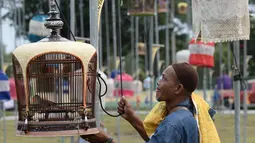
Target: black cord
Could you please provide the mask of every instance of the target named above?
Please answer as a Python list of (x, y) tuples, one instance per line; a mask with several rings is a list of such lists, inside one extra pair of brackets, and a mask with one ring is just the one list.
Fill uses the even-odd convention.
[(69, 24), (68, 24), (66, 19), (59, 6), (56, 0), (54, 0), (59, 11), (64, 21), (64, 22), (68, 29), (68, 31), (70, 31), (71, 36), (72, 36), (74, 41), (76, 41), (76, 39), (73, 33), (70, 28)]
[(236, 69), (233, 70), (237, 70), (238, 73), (233, 75), (234, 81), (236, 81), (240, 80), (241, 85), (241, 89), (244, 90), (248, 89), (247, 88), (247, 85), (244, 80), (242, 75), (238, 67), (237, 66), (237, 61), (236, 57), (234, 53), (233, 47), (230, 48), (234, 59), (234, 64)]
[[(108, 115), (112, 117), (119, 117), (120, 115), (121, 114), (115, 115), (113, 115), (106, 111), (103, 106), (102, 103), (102, 99), (101, 99), (104, 95), (105, 97), (105, 95), (107, 91), (107, 85), (103, 78), (101, 76), (99, 72), (97, 76), (97, 77), (99, 85), (99, 95), (100, 105), (103, 111)], [(104, 83), (106, 87), (106, 92), (105, 90), (104, 94), (101, 95), (101, 85), (102, 87), (100, 79), (101, 78)]]
[(119, 17), (118, 24), (119, 28), (118, 29), (118, 33), (119, 43), (118, 41), (119, 49), (119, 53), (120, 67), (120, 83), (121, 97), (123, 97), (123, 85), (122, 70), (122, 49), (121, 44), (122, 46), (121, 42), (122, 44), (121, 37), (121, 19), (120, 6), (121, 0), (118, 0), (119, 4), (118, 2), (118, 19)]

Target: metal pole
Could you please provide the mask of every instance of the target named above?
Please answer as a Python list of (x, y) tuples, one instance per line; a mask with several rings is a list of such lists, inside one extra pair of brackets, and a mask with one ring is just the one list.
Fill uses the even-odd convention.
[(80, 14), (80, 21), (81, 33), (81, 37), (84, 37), (84, 17), (83, 12), (84, 14), (83, 9), (84, 5), (83, 0), (79, 0), (79, 4)]
[(145, 63), (145, 73), (147, 77), (148, 65), (148, 53), (147, 55), (148, 51), (147, 53), (148, 47), (148, 46), (147, 42), (148, 44), (147, 40), (148, 42), (147, 37), (148, 28), (147, 25), (147, 17), (144, 17), (144, 37), (145, 51), (146, 54), (144, 56), (145, 61), (144, 59)]
[[(97, 50), (98, 48), (98, 8), (97, 10), (98, 4), (98, 0), (90, 0), (89, 3), (90, 19), (90, 41), (91, 45), (95, 47)], [(94, 98), (95, 100), (95, 108), (94, 112), (96, 120), (97, 127), (99, 128), (100, 126), (100, 109), (99, 98)]]
[(134, 21), (135, 17), (133, 16), (129, 17), (131, 18), (131, 32), (130, 30), (131, 36), (130, 34), (131, 38), (131, 54), (132, 60), (131, 58), (132, 65), (131, 66), (132, 76), (134, 72), (134, 64), (135, 66), (134, 61), (133, 59), (135, 54), (134, 53), (135, 49), (135, 45), (134, 32), (135, 26)]
[[(235, 143), (240, 143), (240, 81), (234, 81), (235, 100)], [(237, 68), (241, 67), (240, 66), (240, 45), (239, 41), (235, 41), (234, 44), (234, 52), (236, 57), (237, 63), (236, 67), (235, 68), (233, 73), (238, 73)]]
[[(158, 4), (158, 1), (157, 0), (153, 1), (155, 2), (154, 7), (154, 8), (156, 12), (155, 17), (155, 39), (156, 37), (155, 43), (158, 44), (159, 44), (159, 38), (158, 23), (158, 6), (157, 8)], [(160, 56), (160, 48), (156, 54), (156, 62), (157, 68), (156, 69), (157, 73), (157, 77), (159, 77), (159, 73), (160, 75), (159, 70), (158, 66), (159, 68), (158, 64), (159, 66)]]
[(149, 34), (149, 44), (150, 42), (149, 47), (149, 61), (150, 67), (149, 65), (150, 69), (150, 73), (149, 71), (150, 75), (150, 79), (151, 83), (150, 88), (150, 109), (152, 109), (153, 103), (152, 104), (153, 89), (153, 68), (152, 53), (153, 37), (153, 18), (151, 15), (150, 19), (150, 23)]
[[(244, 127), (243, 132), (243, 139), (244, 143), (246, 143), (246, 135), (247, 131), (246, 133), (247, 129), (246, 131), (247, 121), (247, 102), (246, 104), (247, 96), (247, 89), (245, 89), (244, 92), (243, 102), (244, 116), (243, 123), (244, 121), (243, 129)], [(244, 77), (245, 77), (249, 76), (247, 74), (247, 64), (248, 64), (246, 60), (247, 56), (247, 42), (248, 41), (244, 40), (243, 59), (243, 73)], [(248, 83), (245, 80), (246, 84)]]
[[(117, 0), (118, 4), (117, 2), (118, 19), (118, 43), (119, 53), (122, 53), (122, 40), (121, 36), (122, 38), (121, 33), (121, 11), (120, 6), (121, 0)], [(120, 143), (120, 117), (118, 117), (117, 120), (117, 139), (118, 143)], [(120, 61), (120, 68), (122, 68), (122, 63)], [(122, 58), (122, 56), (123, 55), (119, 54), (119, 57)], [(120, 89), (122, 88), (121, 86), (123, 85), (118, 84), (120, 85)], [(124, 69), (120, 69), (122, 70)]]
[[(166, 62), (166, 68), (168, 66), (170, 61), (169, 54), (169, 28), (166, 28), (165, 35), (165, 47), (166, 45), (165, 50), (165, 61), (166, 59), (165, 64)], [(168, 25), (169, 23), (169, 14), (170, 16), (169, 9), (169, 0), (167, 0), (167, 6), (166, 19), (165, 17), (166, 20), (165, 25)]]
[(26, 35), (25, 31), (26, 33), (26, 29), (25, 16), (25, 7), (26, 9), (25, 4), (25, 0), (23, 0), (23, 10), (22, 8), (23, 14), (23, 20), (22, 18), (23, 22), (22, 20), (23, 24), (23, 34)]
[[(6, 136), (7, 138), (6, 131), (6, 124), (5, 113), (4, 102), (2, 101), (0, 101), (0, 121), (2, 116), (3, 118), (3, 143), (6, 143)], [(1, 112), (2, 110), (2, 114), (1, 116)]]
[(136, 29), (135, 34), (135, 55), (136, 59), (135, 57), (136, 61), (136, 65), (135, 63), (136, 66), (136, 70), (135, 68), (136, 74), (136, 78), (138, 81), (139, 69), (139, 61), (138, 50), (139, 36), (139, 17), (136, 17), (135, 20), (135, 31)]
[(22, 35), (22, 30), (19, 28), (22, 28), (22, 24), (21, 13), (22, 10), (20, 6), (18, 9), (18, 18), (19, 32), (18, 31), (19, 35), (18, 38), (19, 36), (19, 43), (20, 41), (19, 45), (23, 44), (21, 41), (22, 37), (21, 39)]
[(108, 72), (108, 76), (109, 78), (111, 74), (110, 61), (110, 42), (109, 27), (109, 23), (108, 8), (108, 0), (105, 0), (105, 24), (106, 30), (105, 28), (106, 32), (105, 30), (106, 34), (106, 42), (107, 56), (107, 60)]
[[(117, 39), (116, 24), (116, 7), (115, 5), (116, 1), (114, 0), (112, 0), (112, 19), (113, 23), (112, 21), (113, 29), (113, 43), (114, 53), (113, 51), (114, 57), (113, 56), (114, 62), (114, 70), (118, 69), (117, 68), (116, 66), (117, 54)], [(118, 130), (119, 122), (119, 117), (117, 117), (116, 125), (117, 135), (117, 141), (118, 143), (120, 142), (120, 138)], [(116, 93), (116, 102), (118, 102), (118, 97)], [(118, 87), (116, 87), (116, 92), (118, 93), (117, 91)], [(115, 83), (116, 83), (115, 79), (114, 82)]]
[(1, 70), (4, 71), (4, 47), (2, 41), (2, 6), (3, 6), (1, 1), (0, 6), (0, 58), (1, 62), (0, 60), (1, 64)]
[[(222, 62), (223, 54), (222, 47), (222, 43), (219, 43), (219, 51), (220, 49), (219, 54), (219, 65), (220, 69), (219, 67), (219, 73), (220, 87), (220, 91), (224, 90), (223, 89), (223, 81), (220, 79), (223, 77)], [(225, 103), (221, 102), (221, 108), (223, 109), (224, 104)], [(222, 95), (221, 97), (221, 101), (223, 101), (224, 100)]]
[(116, 60), (117, 54), (117, 44), (116, 29), (116, 13), (115, 8), (116, 10), (115, 4), (115, 0), (112, 0), (112, 19), (113, 33), (113, 49), (114, 47), (113, 55), (114, 67), (113, 65), (115, 71), (116, 69), (116, 65), (115, 63), (117, 59)]
[[(191, 0), (186, 0), (186, 2), (188, 6), (187, 11), (187, 15), (186, 13), (187, 17), (187, 23), (189, 28), (192, 29), (192, 18), (191, 13), (192, 15), (191, 4)], [(187, 34), (186, 42), (187, 46), (189, 44), (189, 40), (190, 40), (188, 35)]]
[(206, 75), (207, 71), (206, 67), (204, 67), (203, 70), (203, 88), (204, 96), (204, 100), (207, 101), (207, 91), (206, 93), (207, 87), (207, 81), (206, 83), (207, 79), (207, 73)]
[[(75, 9), (75, 0), (70, 0), (70, 27), (73, 34), (75, 35), (76, 32), (75, 29), (76, 26), (75, 25), (76, 18)], [(74, 136), (72, 136), (70, 137), (71, 143), (74, 143)], [(71, 35), (70, 38), (71, 40), (75, 40), (74, 39)]]
[[(102, 43), (102, 22), (100, 22), (99, 27), (100, 25), (99, 32), (99, 69), (101, 69), (103, 65), (103, 58)], [(100, 21), (102, 21), (101, 19)]]
[[(75, 8), (75, 0), (70, 0), (70, 27), (73, 34), (75, 34), (75, 23), (76, 19)], [(72, 36), (71, 35), (71, 40), (74, 40)]]
[[(171, 41), (172, 55), (172, 63), (175, 63), (176, 61), (176, 39), (174, 30), (172, 30), (171, 35)], [(175, 17), (175, 1), (173, 0), (171, 0), (171, 20), (172, 24)]]
[(227, 54), (228, 64), (228, 74), (230, 77), (231, 69), (231, 59), (230, 61), (231, 57), (231, 44), (232, 43), (228, 42), (228, 46), (227, 49), (228, 47), (227, 51), (228, 50)]
[(14, 35), (14, 45), (16, 49), (17, 45), (17, 32), (16, 34), (17, 28), (17, 11), (16, 4), (15, 0), (13, 0), (14, 4), (13, 6), (15, 7), (13, 7), (14, 13), (14, 22), (13, 27), (14, 25), (14, 32), (15, 30)]

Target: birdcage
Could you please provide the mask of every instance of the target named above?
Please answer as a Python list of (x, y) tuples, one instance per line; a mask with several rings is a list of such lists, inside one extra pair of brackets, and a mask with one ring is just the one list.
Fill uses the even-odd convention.
[(17, 90), (18, 106), (18, 110), (17, 135), (30, 136), (67, 136), (91, 134), (97, 133), (96, 123), (94, 113), (94, 104), (97, 69), (97, 54), (95, 48), (89, 44), (78, 42), (73, 42), (59, 36), (57, 32), (63, 25), (63, 22), (56, 16), (57, 12), (55, 3), (52, 1), (49, 14), (50, 16), (46, 21), (45, 26), (50, 29), (52, 29), (51, 35), (48, 37), (36, 43), (23, 45), (15, 49), (13, 53), (13, 60), (15, 81)]
[(139, 16), (148, 16), (155, 15), (155, 0), (129, 0), (128, 5), (128, 15)]

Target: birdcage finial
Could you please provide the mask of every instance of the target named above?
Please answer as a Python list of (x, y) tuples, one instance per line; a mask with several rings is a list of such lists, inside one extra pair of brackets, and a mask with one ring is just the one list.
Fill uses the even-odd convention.
[(61, 20), (58, 16), (59, 13), (58, 13), (56, 4), (54, 0), (51, 0), (50, 5), (50, 11), (48, 12), (49, 16), (49, 18), (47, 18), (45, 24), (44, 24), (46, 28), (50, 29), (52, 30), (51, 35), (52, 36), (56, 36), (58, 35), (57, 30), (62, 28), (64, 23)]

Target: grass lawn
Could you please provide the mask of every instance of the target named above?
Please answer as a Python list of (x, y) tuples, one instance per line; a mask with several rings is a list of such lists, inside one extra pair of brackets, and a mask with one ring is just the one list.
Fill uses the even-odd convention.
[[(234, 115), (223, 115), (221, 116), (218, 114), (215, 119), (215, 123), (219, 132), (222, 143), (234, 143), (235, 139), (234, 136), (234, 127), (235, 129), (234, 122)], [(60, 137), (48, 138), (37, 138), (19, 137), (15, 136), (15, 121), (7, 121), (7, 143), (60, 143)], [(139, 136), (137, 132), (125, 121), (122, 119), (120, 119), (120, 137), (121, 143), (130, 143), (131, 140), (132, 142), (133, 143), (143, 143), (143, 141)], [(117, 139), (117, 135), (116, 137), (117, 132), (116, 128), (117, 118), (113, 118), (108, 116), (104, 116), (102, 119), (104, 122), (104, 124), (107, 129), (109, 134), (114, 137), (115, 141)], [(247, 130), (247, 143), (254, 143), (255, 141), (254, 130), (255, 132), (255, 115), (249, 115), (248, 117)], [(2, 143), (3, 141), (3, 130), (2, 132), (3, 126), (2, 122), (0, 122), (0, 130), (1, 128), (0, 135), (0, 142)], [(241, 138), (243, 135), (243, 122), (241, 122)], [(65, 139), (65, 143), (70, 143), (70, 139), (71, 138), (67, 137)], [(144, 118), (144, 115), (139, 117)], [(76, 137), (77, 141), (78, 137)], [(241, 142), (243, 142), (242, 139)], [(241, 118), (242, 120), (242, 115)]]

